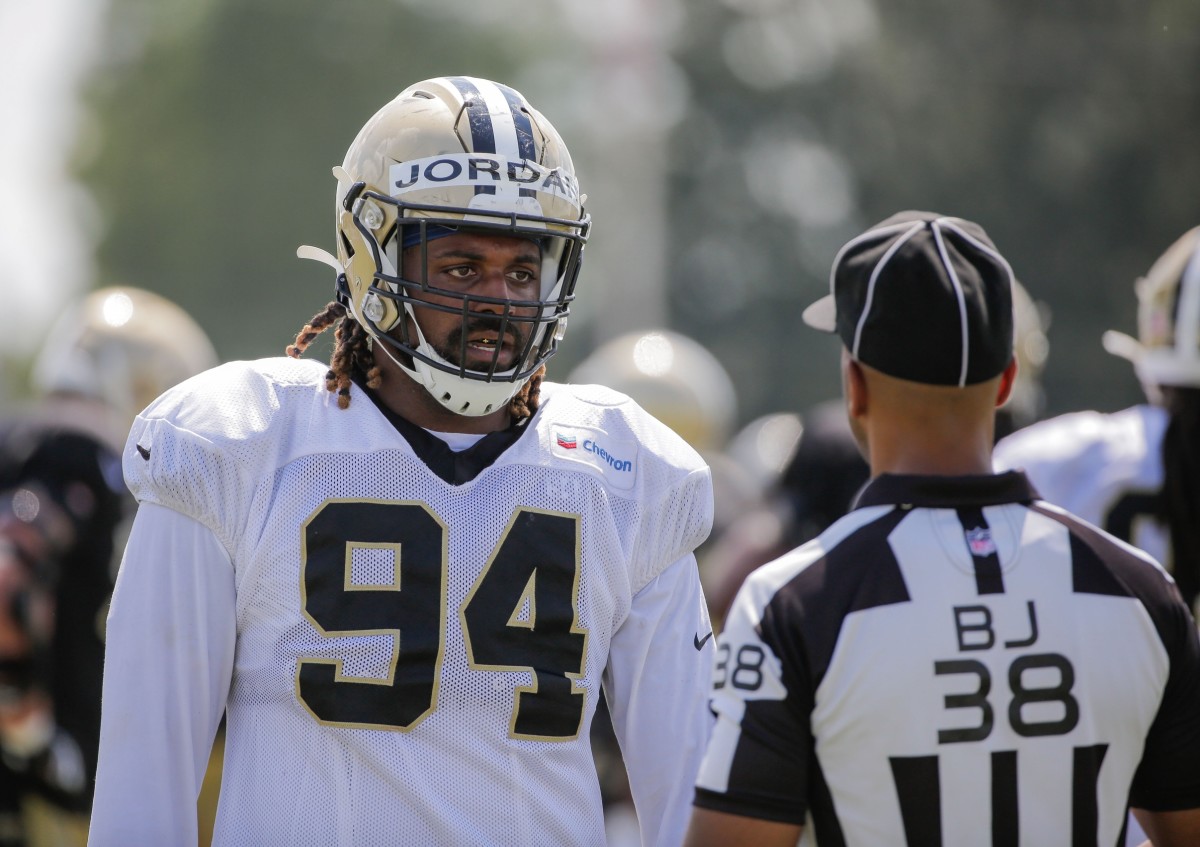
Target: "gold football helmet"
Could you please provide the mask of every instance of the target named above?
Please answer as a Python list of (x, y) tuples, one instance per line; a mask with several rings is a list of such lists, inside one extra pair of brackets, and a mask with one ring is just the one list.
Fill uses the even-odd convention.
[[(553, 126), (514, 89), (477, 77), (442, 77), (411, 85), (372, 117), (360, 131), (340, 167), (335, 168), (337, 259), (313, 247), (300, 248), (299, 256), (326, 261), (338, 272), (338, 296), (381, 349), (451, 412), (473, 416), (487, 414), (508, 401), (556, 350), (564, 333), (589, 226), (569, 152)], [(503, 301), (430, 287), (424, 267), (428, 240), (462, 229), (529, 238), (540, 244), (542, 258), (541, 291), (537, 301)], [(462, 315), (465, 337), (473, 313), (485, 304), (493, 308), (503, 333), (512, 330), (524, 341), (514, 366), (498, 370), (499, 346), (489, 368), (476, 371), (447, 360), (427, 342), (417, 317), (419, 308), (439, 308)], [(421, 249), (421, 278), (405, 279), (400, 274), (402, 252), (412, 246)], [(459, 300), (453, 308), (431, 306), (419, 293)]]
[(692, 338), (664, 329), (627, 333), (603, 344), (571, 372), (568, 382), (603, 384), (628, 395), (653, 415), (674, 430), (700, 452), (724, 450), (737, 417), (736, 391), (729, 374), (713, 354)]
[(118, 413), (126, 428), (143, 408), (169, 387), (219, 363), (211, 341), (198, 324), (178, 305), (150, 291), (123, 286), (95, 290), (62, 314), (53, 327), (33, 367), (32, 384), (42, 394), (60, 393), (102, 399)]
[(1200, 226), (1184, 234), (1156, 260), (1145, 277), (1138, 279), (1134, 286), (1138, 301), (1138, 340), (1113, 329), (1103, 335), (1105, 350), (1131, 361), (1140, 380), (1153, 400), (1157, 394), (1157, 386), (1200, 387)]

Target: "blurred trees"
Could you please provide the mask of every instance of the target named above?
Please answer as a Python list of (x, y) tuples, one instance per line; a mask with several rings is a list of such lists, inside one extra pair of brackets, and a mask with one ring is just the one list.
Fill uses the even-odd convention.
[(829, 263), (843, 240), (899, 209), (919, 208), (972, 218), (983, 224), (1033, 295), (1051, 308), (1050, 357), (1045, 375), (1049, 412), (1086, 407), (1112, 409), (1141, 398), (1130, 365), (1103, 352), (1099, 336), (1110, 326), (1135, 332), (1133, 281), (1182, 232), (1200, 222), (1200, 150), (1194, 142), (1200, 132), (1200, 7), (1185, 0), (1158, 0), (1137, 4), (1072, 0), (1062, 3), (925, 0), (902, 4), (852, 0), (723, 0), (697, 11), (679, 55), (693, 84), (693, 107), (676, 134), (671, 220), (675, 237), (671, 301), (681, 329), (707, 342), (736, 371), (749, 410), (802, 408), (837, 391), (836, 344), (802, 326), (801, 308), (827, 289)]
[[(365, 118), (406, 84), (430, 75), (466, 72), (512, 81), (550, 114), (571, 145), (586, 191), (595, 195), (596, 243), (585, 267), (580, 312), (623, 309), (612, 280), (643, 277), (637, 245), (608, 243), (623, 230), (604, 221), (639, 209), (639, 196), (615, 197), (601, 155), (623, 123), (660, 103), (674, 124), (667, 137), (666, 229), (665, 267), (670, 324), (719, 354), (739, 386), (742, 421), (771, 410), (802, 409), (838, 392), (835, 341), (801, 326), (799, 312), (828, 286), (828, 266), (842, 241), (900, 208), (924, 208), (974, 218), (984, 225), (1031, 292), (1051, 309), (1048, 410), (1119, 407), (1141, 395), (1129, 365), (1104, 353), (1098, 339), (1109, 326), (1134, 331), (1133, 279), (1181, 232), (1200, 221), (1200, 103), (1193, 90), (1200, 73), (1200, 6), (1185, 0), (1028, 2), (922, 0), (901, 4), (849, 0), (624, 0), (622, 10), (677, 17), (664, 59), (684, 90), (668, 104), (650, 90), (637, 102), (596, 92), (626, 57), (602, 49), (570, 29), (566, 5), (372, 0), (113, 0), (112, 61), (89, 95), (96, 126), (79, 153), (79, 167), (102, 213), (98, 283), (123, 281), (161, 291), (194, 312), (227, 358), (275, 355), (333, 292), (328, 270), (293, 258), (299, 243), (331, 246), (334, 180), (329, 174)], [(577, 321), (553, 377), (587, 353)]]

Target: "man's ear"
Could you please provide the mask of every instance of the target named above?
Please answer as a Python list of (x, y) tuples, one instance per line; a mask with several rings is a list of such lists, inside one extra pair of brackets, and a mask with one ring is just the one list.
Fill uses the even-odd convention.
[(852, 419), (860, 418), (868, 412), (868, 394), (866, 378), (861, 366), (851, 358), (848, 353), (843, 352), (843, 391), (845, 396), (847, 412)]
[(1018, 368), (1019, 367), (1015, 356), (1002, 373), (1000, 382), (998, 388), (995, 404), (997, 408), (1003, 405), (1009, 398), (1013, 389)]

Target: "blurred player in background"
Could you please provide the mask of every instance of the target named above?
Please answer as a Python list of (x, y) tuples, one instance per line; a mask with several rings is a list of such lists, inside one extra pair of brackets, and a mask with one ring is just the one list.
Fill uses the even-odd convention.
[(1014, 431), (1029, 425), (1040, 419), (1045, 409), (1045, 393), (1042, 377), (1049, 354), (1049, 342), (1047, 333), (1050, 323), (1049, 309), (1044, 302), (1034, 299), (1020, 282), (1014, 278), (1012, 291), (1014, 331), (1014, 357), (1019, 367), (1009, 400), (996, 412), (996, 437), (997, 442)]
[(783, 476), (794, 456), (803, 433), (802, 417), (794, 412), (771, 412), (759, 416), (743, 426), (729, 441), (723, 452), (747, 480), (749, 497), (752, 501), (761, 501)]
[(1186, 601), (1194, 610), (1200, 589), (1200, 227), (1180, 237), (1135, 285), (1138, 304), (1138, 340), (1114, 330), (1104, 334), (1105, 349), (1132, 362), (1149, 402), (1110, 414), (1088, 411), (1067, 414), (1024, 428), (998, 443), (994, 458), (998, 469), (1023, 468), (1044, 498), (1075, 513), (1151, 554), (1170, 569)]
[(868, 478), (868, 468), (850, 431), (842, 401), (827, 401), (799, 416), (801, 431), (786, 465), (769, 487), (760, 505), (742, 514), (713, 546), (707, 558), (706, 589), (712, 615), (719, 627), (744, 579), (756, 568), (814, 537), (849, 510), (854, 497)]
[(731, 378), (721, 363), (707, 348), (688, 336), (662, 327), (626, 333), (600, 345), (571, 371), (567, 381), (574, 384), (600, 384), (624, 393), (673, 429), (696, 450), (706, 453), (723, 450), (733, 432), (738, 416), (736, 391)]
[[(714, 645), (693, 552), (712, 526), (712, 479), (700, 456), (672, 431), (614, 390), (549, 383), (543, 369), (563, 338), (590, 223), (568, 150), (551, 123), (510, 87), (473, 77), (443, 77), (412, 84), (362, 127), (335, 174), (336, 255), (301, 247), (335, 269), (337, 296), (302, 329), (285, 357), (226, 364), (166, 393), (138, 417), (124, 451), (124, 473), (139, 503), (109, 614), (100, 756), (90, 838), (93, 847), (195, 843), (197, 788), (222, 711), (228, 723), (215, 844), (603, 844), (603, 808), (588, 734), (602, 688), (611, 707), (645, 844), (678, 844), (687, 820), (690, 788), (711, 720), (706, 705)], [(336, 339), (329, 364), (299, 357), (328, 328)]]
[(39, 401), (27, 411), (0, 424), (0, 839), (1, 846), (83, 843), (92, 796), (99, 732), (105, 613), (133, 505), (121, 476), (120, 451), (135, 415), (163, 390), (217, 363), (213, 347), (200, 327), (178, 306), (153, 293), (127, 286), (96, 290), (60, 317), (47, 339), (31, 375)]
[(572, 370), (567, 380), (572, 384), (601, 384), (625, 394), (677, 433), (706, 459), (712, 470), (715, 495), (713, 529), (704, 547), (709, 550), (728, 525), (747, 508), (756, 496), (754, 477), (730, 458), (726, 451), (738, 420), (738, 400), (733, 380), (715, 355), (696, 340), (665, 327), (629, 332), (602, 344)]

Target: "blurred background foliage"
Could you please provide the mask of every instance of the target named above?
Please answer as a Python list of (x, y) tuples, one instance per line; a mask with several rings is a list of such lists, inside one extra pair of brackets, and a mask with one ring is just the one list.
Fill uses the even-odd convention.
[(97, 201), (95, 285), (125, 282), (159, 291), (192, 311), (226, 359), (279, 355), (296, 330), (333, 294), (328, 270), (293, 257), (300, 243), (332, 248), (334, 180), (330, 174), (364, 120), (408, 83), (440, 74), (473, 74), (510, 82), (551, 118), (569, 143), (596, 223), (571, 331), (550, 375), (561, 380), (593, 347), (620, 331), (662, 324), (698, 339), (723, 361), (738, 389), (740, 422), (777, 410), (801, 410), (837, 393), (837, 342), (801, 326), (799, 312), (827, 289), (829, 263), (843, 241), (900, 208), (922, 208), (972, 218), (983, 224), (1050, 319), (1046, 412), (1119, 407), (1141, 399), (1129, 365), (1102, 352), (1099, 336), (1107, 327), (1135, 331), (1134, 280), (1175, 237), (1200, 221), (1200, 97), (1200, 5), (1188, 0), (1068, 0), (1050, 5), (1022, 0), (620, 0), (587, 6), (565, 0), (403, 2), (387, 0), (112, 0), (104, 61), (85, 91), (89, 119), (73, 167)]

